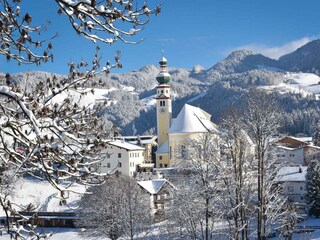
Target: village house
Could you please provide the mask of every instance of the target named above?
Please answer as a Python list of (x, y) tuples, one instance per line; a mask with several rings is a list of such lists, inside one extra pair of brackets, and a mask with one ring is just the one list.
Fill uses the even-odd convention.
[(306, 191), (306, 179), (307, 167), (305, 166), (287, 166), (280, 168), (274, 180), (274, 181), (276, 185), (281, 185), (282, 193), (285, 197), (287, 197), (289, 203), (293, 203), (296, 207), (298, 211), (299, 210), (303, 212), (305, 211), (306, 203), (305, 199)]
[(144, 135), (140, 136), (119, 136), (114, 138), (114, 139), (119, 140), (123, 140), (126, 142), (140, 146), (144, 148), (145, 148), (145, 153), (144, 155), (146, 164), (147, 163), (152, 163), (154, 158), (155, 151), (157, 147), (157, 136), (151, 135)]
[(139, 181), (137, 182), (148, 195), (149, 193), (150, 197), (151, 211), (156, 220), (163, 220), (166, 207), (168, 206), (170, 201), (172, 200), (173, 194), (175, 187), (172, 183), (165, 179), (152, 179), (154, 180)]
[(138, 166), (145, 162), (145, 148), (126, 142), (123, 140), (112, 140), (107, 142), (106, 156), (99, 166), (99, 172), (104, 173), (112, 174), (117, 173), (123, 174), (129, 176), (135, 176), (138, 170)]
[(320, 147), (312, 145), (312, 138), (308, 138), (306, 137), (302, 138), (298, 138), (287, 136), (273, 143), (276, 148), (276, 158), (277, 156), (276, 162), (277, 164), (292, 165), (301, 165), (305, 166), (309, 165), (312, 160), (319, 159), (320, 155)]

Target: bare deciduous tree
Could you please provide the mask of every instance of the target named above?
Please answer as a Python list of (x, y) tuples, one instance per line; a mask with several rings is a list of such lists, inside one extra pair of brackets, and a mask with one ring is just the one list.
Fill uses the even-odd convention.
[(186, 142), (183, 148), (183, 157), (179, 160), (177, 160), (177, 165), (180, 172), (181, 178), (176, 184), (177, 188), (176, 195), (174, 198), (173, 205), (168, 213), (171, 218), (181, 229), (181, 237), (187, 237), (193, 239), (206, 239), (204, 240), (214, 239), (213, 235), (214, 231), (214, 224), (216, 220), (220, 218), (221, 213), (218, 206), (219, 198), (219, 185), (221, 180), (218, 171), (218, 167), (220, 159), (220, 152), (217, 134), (211, 133), (201, 135), (198, 139), (193, 139)]
[[(3, 170), (15, 167), (10, 178), (25, 173), (47, 180), (60, 191), (62, 200), (65, 192), (71, 190), (62, 186), (61, 182), (78, 182), (91, 185), (99, 184), (104, 181), (104, 176), (95, 172), (96, 165), (103, 157), (100, 152), (104, 145), (102, 133), (104, 122), (97, 116), (104, 103), (89, 105), (81, 101), (83, 96), (94, 93), (93, 80), (96, 75), (109, 73), (112, 68), (121, 68), (120, 53), (116, 54), (113, 61), (102, 65), (100, 61), (98, 50), (90, 65), (83, 61), (77, 64), (70, 63), (69, 76), (61, 77), (53, 76), (39, 82), (34, 88), (21, 88), (19, 82), (8, 74), (2, 79), (0, 89), (0, 154), (1, 166)], [(100, 1), (76, 0), (55, 0), (59, 8), (58, 13), (66, 16), (76, 33), (94, 41), (111, 44), (119, 40), (125, 43), (133, 43), (141, 41), (129, 41), (128, 38), (135, 36), (148, 21), (150, 16), (160, 12), (160, 7), (156, 6), (152, 9), (145, 3), (140, 6), (135, 0), (106, 0)], [(41, 39), (43, 31), (49, 26), (33, 26), (33, 16), (21, 7), (21, 0), (0, 0), (0, 53), (9, 61), (13, 60), (20, 64), (39, 64), (53, 59), (53, 39)], [(24, 238), (32, 235), (37, 238), (48, 236), (35, 233), (33, 229), (25, 229), (16, 222), (14, 228), (9, 229), (16, 238)], [(12, 204), (7, 200), (1, 191), (0, 197), (3, 208), (8, 215), (16, 212)]]
[[(271, 206), (279, 210), (279, 205), (273, 201), (275, 199), (271, 198), (272, 188), (272, 178), (276, 172), (276, 170), (272, 161), (271, 146), (272, 143), (271, 138), (275, 136), (278, 132), (278, 130), (281, 125), (281, 112), (276, 102), (271, 96), (256, 89), (252, 89), (248, 94), (246, 110), (244, 117), (246, 129), (256, 146), (255, 153), (255, 159), (257, 166), (257, 204), (258, 202), (257, 211), (257, 237), (259, 240), (266, 239), (267, 237), (269, 226), (267, 226), (273, 222), (268, 220), (273, 218), (270, 212)], [(268, 210), (270, 214), (266, 214)]]
[(119, 175), (110, 175), (104, 184), (100, 186), (90, 188), (91, 195), (84, 195), (80, 202), (79, 225), (87, 229), (82, 233), (88, 237), (108, 237), (112, 239), (117, 239), (120, 237), (127, 239), (133, 239), (139, 235), (144, 237), (149, 233), (152, 221), (151, 216), (151, 212), (150, 197), (146, 194), (144, 194), (141, 188), (133, 178)]
[(250, 227), (254, 214), (254, 199), (256, 195), (255, 186), (255, 178), (256, 178), (254, 162), (254, 147), (250, 138), (244, 129), (245, 129), (242, 115), (233, 109), (223, 120), (221, 132), (221, 148), (223, 152), (219, 171), (222, 176), (223, 182), (223, 189), (222, 193), (224, 197), (221, 198), (224, 203), (224, 217), (229, 223), (229, 237), (236, 240), (241, 239), (249, 239), (250, 233)]

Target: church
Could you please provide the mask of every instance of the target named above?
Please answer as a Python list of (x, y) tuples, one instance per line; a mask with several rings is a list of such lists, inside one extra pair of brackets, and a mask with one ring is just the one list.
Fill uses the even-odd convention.
[(182, 151), (185, 147), (185, 143), (187, 140), (198, 139), (202, 134), (210, 132), (218, 132), (217, 127), (210, 119), (211, 115), (200, 108), (187, 104), (184, 105), (184, 106), (176, 118), (172, 119), (172, 104), (171, 89), (169, 84), (171, 80), (171, 77), (167, 69), (167, 60), (163, 56), (159, 63), (160, 65), (160, 73), (155, 77), (159, 84), (156, 88), (157, 92), (156, 97), (157, 127), (158, 143), (158, 148), (156, 152), (156, 168), (162, 168), (173, 167), (179, 155), (178, 153)]

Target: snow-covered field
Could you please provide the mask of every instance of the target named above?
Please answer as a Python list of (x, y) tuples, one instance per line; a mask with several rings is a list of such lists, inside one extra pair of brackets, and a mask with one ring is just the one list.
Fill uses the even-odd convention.
[[(297, 224), (297, 229), (296, 231), (301, 233), (294, 233), (292, 240), (320, 240), (320, 219), (311, 218)], [(81, 229), (79, 228), (46, 228), (40, 230), (46, 233), (52, 232), (53, 236), (49, 239), (54, 240), (76, 240), (74, 239), (80, 240), (84, 240), (89, 239), (80, 235)], [(155, 225), (155, 230), (148, 235), (144, 237), (138, 239), (153, 240), (170, 240), (170, 237), (164, 233), (165, 227), (162, 223)], [(0, 238), (4, 240), (10, 240), (10, 236), (5, 233)], [(284, 240), (284, 238), (275, 237), (273, 238), (268, 238), (271, 240)], [(103, 237), (98, 239), (90, 238), (93, 240), (110, 240)], [(225, 237), (215, 239), (218, 240), (226, 240), (228, 239)]]
[(274, 90), (284, 93), (288, 92), (299, 93), (303, 96), (305, 97), (309, 95), (313, 95), (314, 94), (319, 100), (320, 94), (320, 77), (314, 74), (310, 73), (286, 73), (284, 76), (284, 81), (278, 85), (268, 86), (264, 86), (260, 88), (271, 91), (275, 91)]
[[(84, 238), (79, 235), (80, 229), (72, 228), (47, 228), (43, 230), (47, 233), (48, 233), (52, 232), (53, 234), (50, 240), (84, 240), (88, 238)], [(10, 236), (6, 233), (3, 233), (3, 236), (0, 236), (0, 239), (3, 240), (10, 240)]]
[[(50, 211), (54, 212), (63, 211), (69, 211), (77, 207), (77, 202), (85, 191), (85, 187), (81, 185), (75, 184), (70, 185), (72, 186), (65, 185), (65, 188), (71, 189), (75, 192), (70, 192), (67, 200), (67, 204), (62, 206), (59, 204), (60, 200), (60, 196), (58, 190), (54, 188), (46, 181), (37, 180), (28, 178), (24, 178), (19, 181), (14, 188), (12, 196), (10, 200), (15, 203), (20, 211), (25, 209), (30, 203), (35, 207), (35, 211)], [(1, 207), (0, 210), (0, 216), (5, 216), (5, 215)]]
[(72, 99), (72, 102), (77, 104), (82, 107), (83, 106), (94, 105), (94, 104), (99, 102), (100, 101), (107, 101), (107, 105), (109, 105), (112, 103), (116, 104), (116, 101), (108, 98), (107, 99), (107, 95), (109, 92), (117, 90), (116, 88), (106, 89), (101, 89), (95, 88), (93, 92), (91, 92), (91, 87), (90, 89), (83, 90), (87, 93), (85, 94), (81, 94), (78, 92), (73, 90), (67, 91), (65, 91), (54, 97), (52, 100), (53, 103), (61, 103), (65, 100), (64, 99), (68, 98)]
[(155, 100), (156, 95), (152, 95), (152, 96), (147, 97), (140, 100), (144, 105), (146, 108), (150, 108), (156, 105), (156, 98)]

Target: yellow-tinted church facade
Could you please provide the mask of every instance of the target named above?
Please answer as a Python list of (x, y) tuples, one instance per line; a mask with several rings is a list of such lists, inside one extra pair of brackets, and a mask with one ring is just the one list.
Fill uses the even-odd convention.
[(211, 132), (217, 132), (217, 126), (210, 121), (211, 115), (199, 108), (188, 104), (185, 104), (181, 111), (175, 119), (172, 119), (172, 102), (170, 85), (169, 84), (171, 77), (167, 70), (167, 61), (163, 56), (160, 62), (160, 72), (156, 78), (159, 84), (156, 88), (157, 90), (156, 100), (157, 118), (158, 149), (156, 153), (156, 167), (161, 168), (174, 167), (176, 161), (180, 158), (179, 155), (182, 152), (186, 142), (195, 139), (199, 139), (204, 133)]

